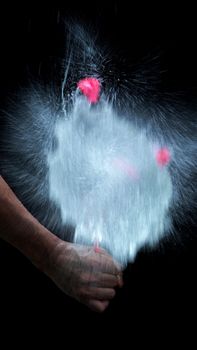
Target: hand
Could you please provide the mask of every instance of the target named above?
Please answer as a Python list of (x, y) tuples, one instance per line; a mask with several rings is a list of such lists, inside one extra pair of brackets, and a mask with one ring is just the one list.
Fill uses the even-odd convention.
[(98, 312), (103, 312), (109, 304), (109, 302), (115, 295), (115, 288), (123, 285), (121, 270), (121, 268), (104, 249), (99, 248), (96, 252), (93, 247), (87, 247), (76, 244), (61, 241), (56, 247), (52, 253), (50, 259), (50, 267), (48, 275), (63, 292), (89, 307), (91, 309)]

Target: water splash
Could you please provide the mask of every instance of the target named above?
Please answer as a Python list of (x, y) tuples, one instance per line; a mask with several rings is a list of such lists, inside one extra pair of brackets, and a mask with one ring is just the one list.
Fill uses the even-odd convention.
[(172, 185), (168, 169), (162, 169), (158, 166), (154, 153), (154, 146), (142, 130), (136, 128), (133, 124), (118, 116), (104, 96), (97, 106), (91, 106), (85, 98), (76, 93), (72, 109), (65, 119), (58, 121), (55, 128), (55, 134), (57, 143), (55, 151), (51, 152), (48, 157), (50, 198), (60, 207), (63, 223), (70, 222), (75, 226), (75, 242), (84, 244), (93, 245), (97, 242), (123, 264), (134, 259), (137, 252), (143, 245), (157, 242), (169, 225), (169, 208), (172, 197)]
[[(129, 68), (125, 71), (115, 69), (111, 58), (103, 51), (97, 48), (95, 38), (91, 38), (80, 26), (75, 26), (71, 31), (69, 47), (63, 67), (62, 84), (58, 90), (57, 76), (50, 86), (33, 83), (31, 88), (22, 90), (19, 101), (9, 106), (8, 112), (2, 113), (6, 123), (0, 129), (0, 169), (2, 175), (28, 210), (45, 226), (55, 234), (65, 240), (71, 239), (84, 244), (99, 245), (110, 251), (113, 256), (125, 264), (133, 260), (139, 249), (145, 245), (154, 245), (161, 238), (173, 230), (172, 221), (181, 222), (196, 208), (196, 110), (178, 103), (172, 96), (161, 94), (151, 84), (153, 73), (145, 64)], [(87, 90), (80, 89), (78, 84), (88, 77), (98, 79), (101, 85), (101, 91), (92, 97)], [(70, 237), (70, 224), (73, 228)]]

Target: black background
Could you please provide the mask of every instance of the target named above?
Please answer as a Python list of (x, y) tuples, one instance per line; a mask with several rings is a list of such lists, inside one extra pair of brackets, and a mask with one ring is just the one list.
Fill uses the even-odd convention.
[[(50, 338), (55, 328), (66, 339), (72, 329), (77, 335), (79, 330), (83, 330), (84, 339), (89, 343), (89, 333), (94, 334), (95, 341), (104, 339), (103, 335), (108, 334), (114, 340), (125, 340), (127, 336), (140, 342), (145, 337), (146, 341), (151, 341), (160, 331), (165, 339), (178, 328), (178, 337), (182, 336), (186, 328), (191, 328), (195, 325), (196, 311), (196, 281), (197, 241), (194, 234), (194, 226), (179, 228), (181, 240), (174, 239), (151, 252), (141, 252), (134, 263), (127, 268), (124, 274), (125, 285), (103, 315), (94, 314), (81, 305), (63, 295), (43, 274), (38, 271), (22, 256), (14, 249), (1, 242), (0, 247), (0, 291), (1, 295), (0, 304), (2, 322), (7, 330), (19, 329), (19, 337), (28, 329), (32, 338), (38, 334), (38, 330), (47, 325), (46, 338)], [(30, 78), (41, 79), (43, 67), (53, 61), (55, 57), (63, 58), (64, 52), (63, 18), (72, 16), (77, 17), (85, 22), (96, 26), (100, 33), (101, 39), (112, 49), (123, 52), (135, 62), (150, 53), (160, 53), (160, 60), (162, 75), (161, 89), (181, 92), (182, 99), (195, 101), (197, 92), (197, 63), (196, 42), (189, 34), (183, 36), (180, 32), (173, 37), (168, 25), (171, 18), (169, 10), (161, 23), (159, 14), (155, 25), (149, 15), (142, 16), (140, 9), (136, 10), (117, 1), (104, 4), (93, 3), (54, 5), (41, 6), (35, 5), (14, 6), (10, 4), (1, 8), (1, 63), (0, 67), (1, 85), (1, 109), (7, 101), (8, 93), (12, 94)], [(149, 335), (144, 335), (148, 329)], [(164, 22), (165, 27), (161, 28)], [(140, 333), (140, 337), (135, 336)]]

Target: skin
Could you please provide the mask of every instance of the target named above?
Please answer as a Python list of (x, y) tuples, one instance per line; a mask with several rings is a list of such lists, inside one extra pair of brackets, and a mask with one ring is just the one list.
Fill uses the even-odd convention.
[(38, 222), (27, 210), (19, 200), (8, 185), (0, 175), (0, 237), (22, 252), (36, 267), (44, 273), (66, 294), (89, 307), (91, 309), (97, 312), (103, 312), (108, 306), (110, 301), (115, 295), (115, 291), (117, 287), (122, 287), (123, 283), (121, 268), (106, 251), (100, 248), (88, 247), (75, 244), (63, 241), (57, 237)]

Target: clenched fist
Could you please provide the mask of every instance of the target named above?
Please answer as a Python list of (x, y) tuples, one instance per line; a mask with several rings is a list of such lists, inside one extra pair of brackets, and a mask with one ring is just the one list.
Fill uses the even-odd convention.
[(87, 247), (76, 244), (61, 241), (55, 248), (50, 257), (50, 267), (48, 275), (60, 289), (68, 295), (74, 298), (87, 306), (93, 310), (99, 312), (103, 312), (107, 307), (110, 301), (115, 295), (115, 288), (123, 285), (121, 270), (121, 266), (119, 266), (105, 250), (100, 248), (96, 250), (92, 247)]

